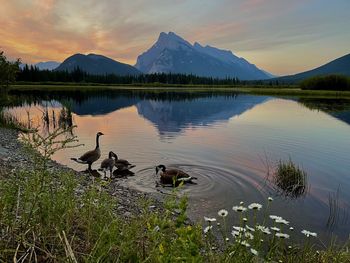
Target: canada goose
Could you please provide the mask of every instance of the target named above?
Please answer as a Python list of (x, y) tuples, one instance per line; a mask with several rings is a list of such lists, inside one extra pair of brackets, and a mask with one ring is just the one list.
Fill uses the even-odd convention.
[(106, 177), (106, 171), (109, 170), (110, 172), (110, 177), (112, 177), (112, 171), (115, 165), (115, 161), (112, 150), (111, 152), (110, 150), (108, 157), (109, 158), (104, 159), (101, 163), (101, 165), (99, 171), (103, 171), (104, 173), (104, 177)]
[(182, 182), (187, 183), (193, 183), (192, 180), (198, 179), (195, 177), (193, 177), (182, 171), (178, 169), (173, 168), (168, 170), (164, 165), (159, 165), (157, 166), (156, 167), (156, 174), (158, 174), (159, 172), (160, 178), (160, 182), (163, 184), (168, 184), (177, 185)]
[(99, 159), (101, 155), (101, 152), (99, 146), (99, 137), (105, 134), (101, 133), (103, 132), (98, 132), (96, 135), (96, 146), (94, 150), (89, 151), (85, 153), (79, 158), (72, 158), (70, 159), (78, 163), (84, 164), (88, 164), (88, 169), (89, 171), (93, 170), (91, 168), (92, 163), (93, 163)]
[(120, 171), (128, 170), (134, 167), (136, 166), (131, 164), (126, 160), (122, 159), (118, 159), (118, 158), (117, 154), (116, 154), (112, 152), (112, 153), (115, 158), (115, 167)]

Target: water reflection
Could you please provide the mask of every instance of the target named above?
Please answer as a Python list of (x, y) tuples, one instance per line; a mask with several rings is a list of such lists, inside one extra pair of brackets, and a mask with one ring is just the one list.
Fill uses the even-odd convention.
[(189, 127), (206, 126), (211, 126), (218, 122), (223, 122), (227, 121), (231, 118), (242, 114), (255, 106), (268, 100), (268, 97), (258, 96), (250, 96), (248, 95), (242, 96), (236, 95), (229, 97), (219, 97), (199, 98), (195, 99), (190, 102), (183, 100), (170, 101), (166, 100), (143, 100), (137, 103), (136, 106), (139, 114), (146, 119), (152, 122), (157, 128), (161, 137), (171, 137)]
[(329, 99), (305, 98), (301, 98), (297, 101), (299, 102), (303, 105), (312, 110), (316, 110), (325, 112), (330, 115), (335, 117), (340, 120), (344, 121), (345, 123), (350, 124), (350, 100), (348, 99)]

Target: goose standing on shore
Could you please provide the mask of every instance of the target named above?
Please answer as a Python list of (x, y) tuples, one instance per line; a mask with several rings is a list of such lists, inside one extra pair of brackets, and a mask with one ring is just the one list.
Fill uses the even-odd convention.
[(198, 179), (195, 177), (193, 177), (186, 173), (178, 169), (173, 168), (168, 170), (169, 169), (166, 169), (165, 165), (159, 165), (157, 166), (156, 167), (156, 174), (157, 176), (159, 172), (160, 178), (160, 182), (163, 184), (171, 184), (176, 186), (177, 185), (182, 182), (187, 183), (193, 183), (192, 180)]
[(98, 132), (96, 135), (96, 145), (95, 149), (87, 152), (82, 155), (81, 157), (77, 158), (71, 158), (71, 160), (81, 164), (88, 164), (88, 170), (91, 171), (92, 171), (92, 167), (91, 169), (92, 163), (93, 163), (97, 161), (100, 158), (101, 154), (100, 148), (99, 145), (99, 137), (105, 134), (101, 133), (103, 132)]
[(108, 157), (109, 158), (104, 159), (101, 163), (101, 165), (99, 171), (103, 171), (104, 173), (104, 177), (106, 177), (106, 171), (110, 170), (110, 179), (112, 176), (112, 172), (115, 165), (114, 153), (111, 151), (110, 150)]

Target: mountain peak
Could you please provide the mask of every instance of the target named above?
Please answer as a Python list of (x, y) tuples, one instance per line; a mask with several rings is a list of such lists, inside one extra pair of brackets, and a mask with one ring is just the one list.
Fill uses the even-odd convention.
[(166, 32), (161, 32), (157, 41), (156, 44), (167, 47), (168, 48), (177, 48), (179, 44), (180, 45), (187, 45), (191, 46), (191, 44), (184, 39), (179, 36), (173, 32), (165, 33)]
[(264, 79), (269, 78), (265, 73), (245, 60), (236, 56), (230, 50), (222, 50), (208, 45), (204, 46), (197, 42), (192, 45), (187, 41), (173, 32), (161, 32), (157, 41), (152, 47), (138, 57), (135, 67), (145, 73), (153, 73), (168, 72), (190, 74), (201, 76), (217, 77), (221, 78), (230, 77), (237, 77), (241, 79)]
[(77, 53), (71, 56), (64, 60), (64, 62), (58, 66), (55, 70), (60, 71), (64, 71), (73, 72), (78, 66), (82, 70), (88, 73), (96, 75), (112, 74), (119, 75), (137, 75), (141, 73), (138, 70), (132, 66), (114, 60), (105, 56), (96, 54), (90, 54), (86, 55)]

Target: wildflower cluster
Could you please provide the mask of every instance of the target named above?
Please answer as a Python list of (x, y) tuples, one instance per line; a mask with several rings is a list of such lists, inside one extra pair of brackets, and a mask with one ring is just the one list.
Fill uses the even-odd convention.
[[(233, 213), (232, 217), (239, 217), (241, 224), (237, 226), (232, 226), (231, 229), (227, 229), (226, 222), (226, 218), (229, 214), (228, 210), (222, 209), (218, 211), (219, 220), (215, 218), (204, 217), (204, 219), (208, 224), (204, 229), (204, 233), (206, 234), (210, 231), (215, 231), (214, 227), (211, 223), (215, 222), (219, 231), (223, 236), (223, 239), (229, 251), (228, 255), (232, 256), (242, 253), (246, 253), (252, 257), (260, 256), (261, 257), (271, 258), (274, 253), (274, 251), (282, 246), (291, 250), (292, 246), (285, 243), (281, 240), (290, 239), (292, 230), (294, 232), (294, 227), (290, 225), (289, 221), (280, 216), (274, 215), (269, 215), (265, 212), (265, 217), (261, 223), (257, 222), (257, 214), (263, 207), (263, 205), (258, 203), (252, 203), (244, 207), (244, 203), (240, 201), (240, 204), (232, 207)], [(301, 233), (308, 237), (317, 237), (316, 233), (306, 230), (302, 230)], [(268, 213), (269, 204), (274, 200), (269, 196), (266, 211)], [(231, 233), (231, 238), (226, 237), (226, 233)], [(221, 224), (219, 221), (224, 221), (223, 222), (224, 230)]]

